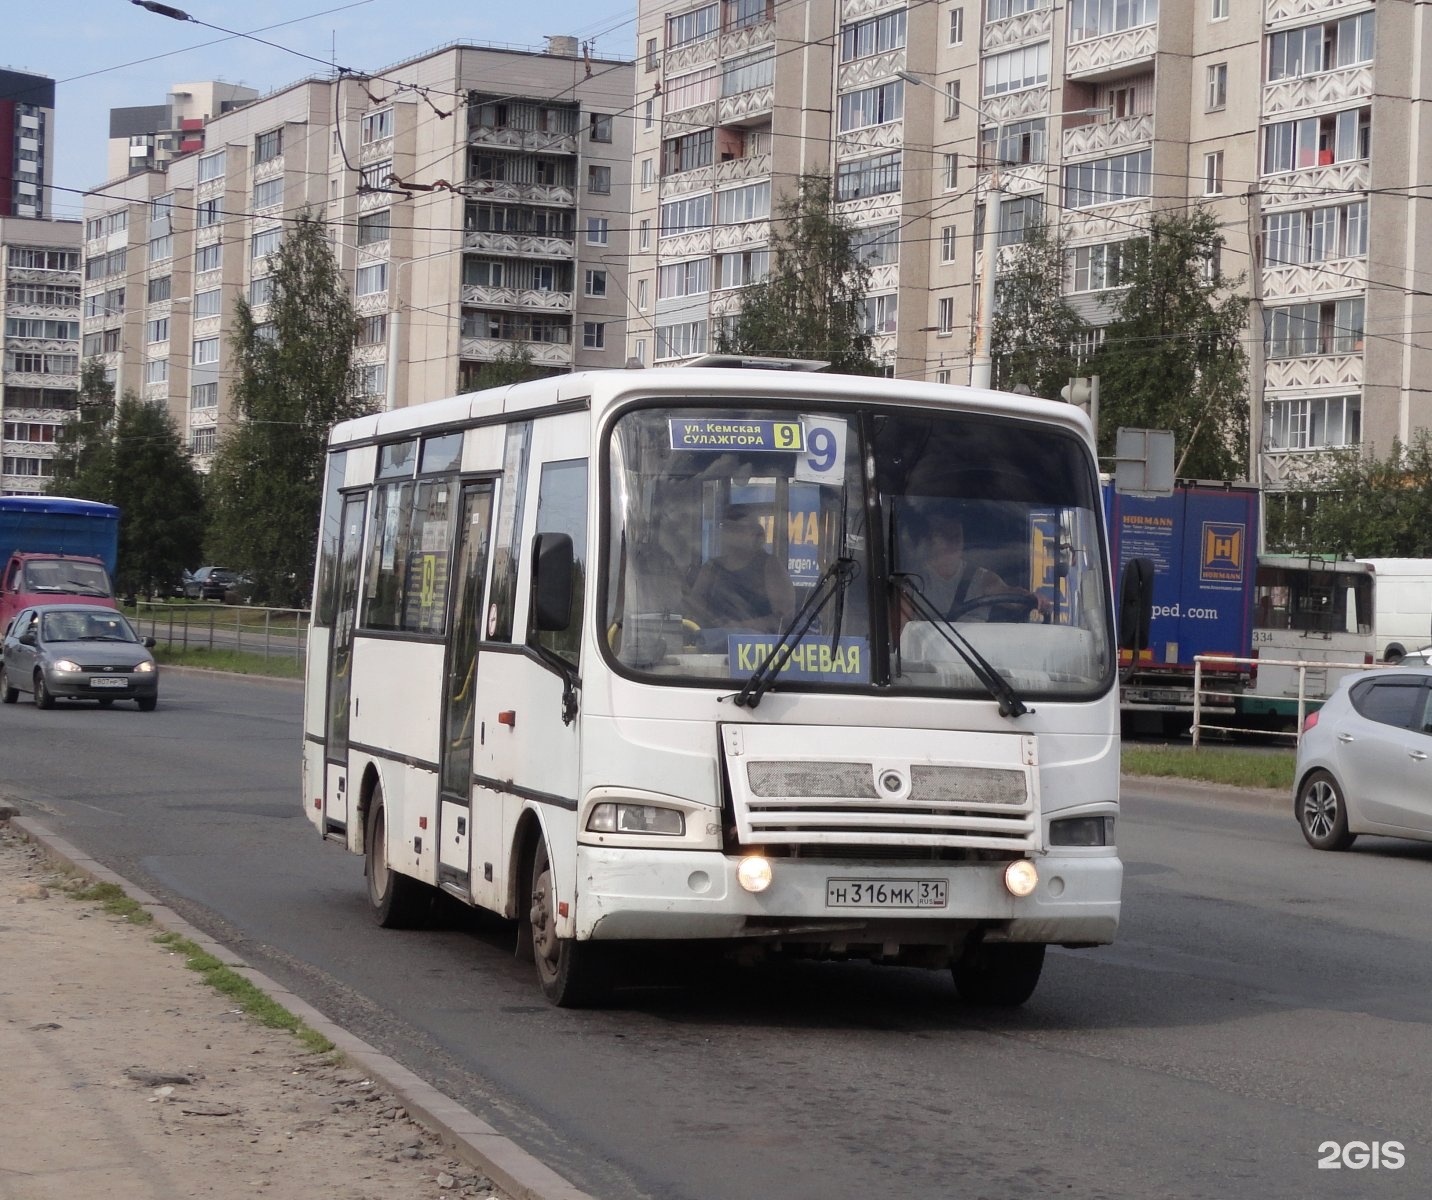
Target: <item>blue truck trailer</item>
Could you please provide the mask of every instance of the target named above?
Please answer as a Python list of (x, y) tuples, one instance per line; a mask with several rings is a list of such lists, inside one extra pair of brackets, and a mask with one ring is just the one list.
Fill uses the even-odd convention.
[(1195, 656), (1214, 655), (1230, 660), (1223, 665), (1205, 663), (1205, 704), (1210, 711), (1231, 713), (1250, 676), (1249, 660), (1251, 652), (1259, 518), (1259, 489), (1249, 484), (1180, 481), (1170, 496), (1142, 497), (1116, 493), (1106, 482), (1103, 496), (1116, 578), (1130, 559), (1146, 558), (1154, 562), (1153, 611), (1148, 648), (1135, 654), (1121, 653), (1121, 705), (1126, 713), (1192, 714)]
[(87, 500), (39, 495), (0, 497), (0, 633), (20, 609), (34, 603), (74, 602), (113, 605), (112, 581), (116, 567), (120, 511), (116, 506)]

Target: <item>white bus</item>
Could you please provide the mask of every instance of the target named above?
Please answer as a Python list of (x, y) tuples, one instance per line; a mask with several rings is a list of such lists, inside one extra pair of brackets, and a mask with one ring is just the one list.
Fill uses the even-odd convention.
[(1242, 716), (1296, 718), (1300, 685), (1304, 700), (1316, 708), (1332, 691), (1342, 677), (1361, 666), (1399, 663), (1406, 655), (1432, 643), (1432, 561), (1412, 559), (1345, 559), (1332, 556), (1260, 555), (1256, 574), (1252, 647), (1257, 662), (1253, 683), (1237, 700)]
[[(305, 697), (304, 805), (321, 836), (365, 856), (371, 911), (383, 927), (417, 921), (438, 891), (514, 920), (546, 996), (560, 1006), (591, 1002), (613, 986), (613, 950), (667, 940), (707, 940), (760, 951), (950, 967), (960, 995), (981, 1003), (1018, 1005), (1034, 991), (1047, 947), (1108, 944), (1119, 921), (1122, 868), (1114, 843), (1120, 752), (1113, 597), (1090, 423), (1071, 405), (952, 387), (808, 373), (700, 368), (573, 374), (350, 420), (331, 433)], [(945, 581), (950, 519), (963, 520), (966, 559), (984, 571), (962, 591)], [(938, 553), (917, 537), (945, 520)]]

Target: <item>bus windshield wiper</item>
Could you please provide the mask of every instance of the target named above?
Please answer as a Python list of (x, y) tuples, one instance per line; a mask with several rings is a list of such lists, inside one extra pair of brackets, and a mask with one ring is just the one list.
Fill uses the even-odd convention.
[(1030, 711), (1027, 706), (1009, 683), (980, 652), (934, 605), (915, 583), (911, 575), (902, 573), (891, 574), (891, 580), (899, 591), (910, 600), (917, 616), (930, 622), (946, 641), (954, 648), (998, 704), (999, 715), (1015, 719)]
[(782, 631), (777, 641), (745, 684), (733, 697), (737, 707), (758, 707), (761, 698), (774, 682), (780, 670), (789, 658), (791, 646), (799, 643), (819, 615), (835, 596), (841, 596), (858, 569), (854, 557), (841, 557), (833, 561), (821, 575), (808, 597)]

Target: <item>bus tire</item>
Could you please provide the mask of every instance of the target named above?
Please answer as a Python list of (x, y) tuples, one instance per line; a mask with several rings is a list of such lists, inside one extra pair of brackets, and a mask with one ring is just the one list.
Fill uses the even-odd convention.
[(557, 911), (550, 858), (544, 839), (539, 835), (534, 852), (531, 879), (531, 902), (527, 916), (528, 930), (540, 984), (547, 999), (557, 1007), (583, 1007), (600, 1003), (609, 996), (612, 983), (608, 947), (558, 936), (556, 932)]
[(1014, 1008), (1026, 1002), (1034, 992), (1041, 974), (1046, 948), (1043, 943), (978, 943), (969, 947), (963, 956), (951, 968), (955, 986), (962, 1000), (972, 1004), (990, 1007)]
[(380, 785), (375, 787), (369, 806), (365, 842), (365, 873), (370, 911), (376, 923), (383, 928), (408, 928), (420, 923), (431, 901), (430, 891), (419, 881), (395, 871), (388, 865), (387, 846), (386, 812)]
[(1396, 643), (1392, 643), (1384, 650), (1384, 661), (1389, 665), (1399, 665), (1406, 656), (1406, 652), (1403, 646)]
[(1315, 849), (1326, 851), (1340, 851), (1348, 849), (1356, 839), (1356, 834), (1349, 831), (1345, 799), (1337, 783), (1329, 773), (1319, 770), (1310, 773), (1302, 782), (1298, 790), (1296, 809), (1296, 817), (1306, 841)]

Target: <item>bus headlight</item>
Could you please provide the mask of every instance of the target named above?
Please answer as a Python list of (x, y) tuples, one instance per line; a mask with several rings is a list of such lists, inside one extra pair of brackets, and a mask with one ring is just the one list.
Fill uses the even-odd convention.
[(1051, 820), (1049, 827), (1049, 842), (1050, 846), (1096, 847), (1114, 844), (1114, 816), (1081, 816)]
[(680, 811), (653, 805), (608, 802), (597, 804), (591, 809), (586, 827), (589, 832), (604, 833), (624, 833), (681, 836), (685, 835), (685, 816)]
[(1022, 859), (1009, 863), (1004, 874), (1005, 886), (1012, 896), (1021, 898), (1026, 897), (1033, 893), (1038, 883), (1038, 872), (1033, 862)]
[(759, 855), (749, 855), (741, 859), (738, 866), (737, 875), (738, 882), (743, 889), (754, 894), (766, 890), (772, 881), (772, 868), (769, 860)]

